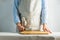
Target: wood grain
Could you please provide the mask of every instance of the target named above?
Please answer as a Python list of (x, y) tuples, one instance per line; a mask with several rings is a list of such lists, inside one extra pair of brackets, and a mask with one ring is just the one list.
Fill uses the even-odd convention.
[(36, 31), (24, 31), (19, 33), (24, 34), (40, 34), (42, 35), (45, 34), (43, 35), (47, 34), (48, 36), (48, 32), (44, 32)]

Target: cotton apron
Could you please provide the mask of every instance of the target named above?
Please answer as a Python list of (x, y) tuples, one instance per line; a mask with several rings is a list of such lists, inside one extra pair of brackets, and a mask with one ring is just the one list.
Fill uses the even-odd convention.
[(27, 22), (28, 20), (29, 23), (27, 24), (31, 24), (30, 25), (31, 30), (39, 30), (40, 26), (40, 20), (41, 8), (41, 0), (21, 0), (21, 1), (18, 8), (19, 8), (19, 12), (21, 13), (21, 16), (25, 18)]

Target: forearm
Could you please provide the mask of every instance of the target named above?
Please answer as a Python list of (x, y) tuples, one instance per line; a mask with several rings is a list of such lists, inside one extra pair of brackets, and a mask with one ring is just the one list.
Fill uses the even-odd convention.
[(41, 18), (42, 22), (43, 25), (47, 24), (47, 16), (46, 9), (46, 5), (45, 0), (42, 0), (42, 20)]
[(13, 11), (14, 21), (16, 24), (20, 22), (20, 20), (18, 16), (18, 10), (17, 9), (18, 5), (18, 1), (16, 0), (14, 0)]

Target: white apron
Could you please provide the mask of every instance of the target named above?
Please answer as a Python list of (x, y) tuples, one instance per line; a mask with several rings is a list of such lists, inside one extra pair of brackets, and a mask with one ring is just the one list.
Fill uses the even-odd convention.
[(31, 30), (39, 30), (40, 26), (39, 27), (40, 23), (40, 19), (41, 9), (41, 0), (21, 0), (21, 2), (19, 6), (19, 10), (23, 18), (24, 17), (25, 18), (27, 22), (30, 26)]

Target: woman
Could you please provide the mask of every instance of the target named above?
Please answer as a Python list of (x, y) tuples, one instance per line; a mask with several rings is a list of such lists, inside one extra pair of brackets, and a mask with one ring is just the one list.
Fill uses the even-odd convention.
[[(16, 24), (19, 31), (20, 33), (20, 31), (24, 31), (25, 29), (24, 25), (22, 25), (22, 20), (23, 16), (26, 20), (24, 21), (28, 22), (26, 23), (30, 25), (27, 27), (29, 27), (33, 30), (39, 30), (40, 26), (41, 27), (44, 27), (42, 28), (44, 32), (48, 32), (51, 33), (51, 32), (47, 27), (46, 12), (46, 9), (45, 6), (46, 8), (45, 4), (45, 0), (14, 0), (14, 15), (13, 13), (14, 17), (14, 21)], [(42, 25), (43, 26), (41, 26), (41, 25)]]

